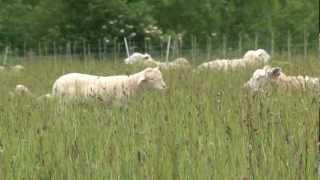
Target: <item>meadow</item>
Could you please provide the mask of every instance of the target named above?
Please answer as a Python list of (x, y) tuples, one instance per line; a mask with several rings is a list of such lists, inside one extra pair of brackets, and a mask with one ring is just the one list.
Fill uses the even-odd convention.
[[(50, 92), (54, 79), (67, 72), (79, 72), (102, 75), (128, 74), (143, 70), (139, 67), (104, 61), (86, 61), (38, 60), (23, 62), (26, 70), (20, 73), (12, 73), (8, 72), (0, 74), (0, 179), (138, 179), (238, 179), (242, 176), (247, 176), (251, 179), (317, 179), (317, 138), (320, 108), (320, 97), (318, 93), (307, 91), (282, 91), (273, 89), (263, 94), (251, 94), (241, 87), (252, 75), (253, 70), (230, 72), (209, 72), (193, 73), (190, 69), (170, 71), (163, 71), (164, 79), (169, 88), (165, 93), (149, 92), (140, 97), (133, 98), (128, 103), (121, 106), (107, 106), (95, 101), (62, 105), (55, 101), (37, 101), (31, 97), (9, 97), (8, 92), (13, 90), (16, 84), (23, 84), (29, 87), (32, 92), (38, 95)], [(304, 61), (300, 57), (290, 60), (279, 56), (273, 58), (272, 65), (281, 67), (286, 74), (320, 76), (320, 63), (316, 57), (311, 57)]]

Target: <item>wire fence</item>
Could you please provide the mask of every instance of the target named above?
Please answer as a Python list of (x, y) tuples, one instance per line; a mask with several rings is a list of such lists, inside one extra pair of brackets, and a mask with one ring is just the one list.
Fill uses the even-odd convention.
[[(288, 33), (286, 42), (276, 42), (272, 34), (268, 37), (261, 37), (256, 34), (250, 38), (239, 35), (239, 39), (235, 41), (228, 40), (227, 36), (223, 36), (218, 37), (212, 36), (200, 37), (192, 36), (188, 38), (183, 38), (178, 36), (172, 37), (168, 50), (168, 39), (148, 39), (140, 40), (128, 39), (128, 50), (131, 55), (134, 52), (147, 52), (154, 58), (158, 60), (165, 60), (168, 52), (169, 60), (179, 57), (184, 57), (195, 63), (221, 58), (240, 58), (248, 50), (261, 48), (266, 50), (272, 55), (279, 55), (286, 56), (289, 61), (294, 56), (299, 56), (306, 60), (310, 56), (316, 56), (320, 59), (320, 33), (317, 39), (310, 40), (305, 33), (302, 42), (292, 42), (292, 34)], [(39, 42), (36, 48), (32, 48), (25, 44), (21, 47), (6, 46), (0, 50), (0, 64), (7, 64), (37, 59), (86, 60), (93, 59), (103, 61), (116, 61), (124, 59), (127, 55), (124, 40), (114, 39), (112, 42), (101, 39), (95, 43), (91, 43), (84, 41), (78, 41), (68, 42), (64, 44), (58, 44), (54, 41), (45, 41)]]

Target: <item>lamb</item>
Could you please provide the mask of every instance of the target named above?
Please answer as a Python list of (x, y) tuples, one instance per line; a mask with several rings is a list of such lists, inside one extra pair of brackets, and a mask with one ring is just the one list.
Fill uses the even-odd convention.
[(24, 85), (20, 84), (19, 84), (15, 87), (14, 91), (10, 91), (9, 94), (11, 97), (20, 96), (33, 96), (33, 95), (29, 89)]
[(270, 56), (266, 51), (262, 49), (257, 49), (259, 50), (251, 50), (247, 51), (243, 57), (244, 58), (239, 59), (235, 59), (231, 60), (227, 59), (215, 60), (203, 63), (198, 66), (198, 69), (209, 69), (221, 71), (235, 70), (242, 69), (249, 67), (258, 67), (261, 65), (267, 64), (270, 60)]
[(17, 84), (19, 85), (16, 85), (15, 90), (14, 92), (19, 95), (31, 95), (31, 93), (29, 89), (25, 86), (21, 84)]
[(133, 54), (124, 60), (125, 64), (133, 64), (146, 61), (147, 60), (153, 60), (151, 56), (149, 54), (145, 53), (146, 54), (137, 53), (133, 53)]
[(274, 67), (266, 66), (262, 69), (257, 69), (253, 74), (253, 75), (248, 82), (246, 82), (244, 86), (254, 91), (258, 91), (262, 90), (263, 91), (267, 84), (271, 82), (282, 89), (297, 89), (306, 90), (304, 89), (320, 90), (320, 82), (319, 78), (312, 77), (306, 76), (305, 77), (301, 76), (288, 76), (281, 71), (281, 68), (277, 67)]
[(73, 98), (78, 97), (83, 98), (92, 97), (103, 101), (104, 102), (111, 102), (114, 100), (122, 100), (132, 96), (138, 95), (147, 90), (157, 90), (161, 91), (166, 89), (166, 85), (162, 77), (162, 74), (159, 68), (147, 68), (142, 71), (128, 76), (127, 75), (105, 76), (99, 76), (76, 73), (71, 73), (63, 75), (56, 80), (53, 87), (52, 95), (56, 97), (66, 97)]
[(10, 91), (9, 94), (12, 98), (17, 97), (29, 97), (36, 98), (37, 101), (41, 101), (46, 100), (53, 99), (53, 96), (50, 94), (48, 94), (42, 95), (38, 97), (31, 92), (27, 86), (21, 84), (17, 84), (14, 90), (15, 91)]

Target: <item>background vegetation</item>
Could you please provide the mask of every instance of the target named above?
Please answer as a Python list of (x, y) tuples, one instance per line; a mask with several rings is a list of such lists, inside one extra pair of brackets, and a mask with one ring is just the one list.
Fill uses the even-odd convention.
[[(319, 0), (313, 0), (240, 0), (204, 0), (200, 2), (196, 0), (81, 0), (0, 0), (0, 47), (9, 45), (22, 48), (24, 46), (37, 47), (39, 41), (61, 44), (69, 42), (86, 40), (87, 42), (96, 43), (103, 38), (113, 44), (113, 39), (121, 39), (125, 37), (131, 37), (136, 41), (140, 42), (147, 38), (153, 38), (158, 39), (167, 34), (182, 34), (189, 41), (191, 36), (196, 36), (200, 39), (205, 39), (209, 36), (227, 37), (230, 44), (237, 44), (240, 35), (243, 39), (253, 37), (257, 34), (260, 36), (260, 41), (266, 41), (272, 33), (276, 43), (280, 48), (286, 41), (288, 34), (292, 35), (292, 42), (303, 42), (304, 32), (308, 34), (308, 38), (312, 43), (318, 40), (319, 24)], [(142, 42), (137, 44), (142, 47)]]

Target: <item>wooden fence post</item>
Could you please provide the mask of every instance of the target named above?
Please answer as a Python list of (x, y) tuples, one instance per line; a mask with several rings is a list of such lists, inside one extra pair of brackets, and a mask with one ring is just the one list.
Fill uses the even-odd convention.
[(239, 36), (238, 49), (239, 47), (238, 51), (240, 57), (242, 54), (242, 34), (240, 31)]
[(292, 59), (291, 58), (291, 33), (292, 32), (288, 31), (287, 42), (287, 46), (288, 60)]
[(307, 34), (305, 27), (304, 30), (304, 60), (307, 60), (308, 54), (308, 32)]

